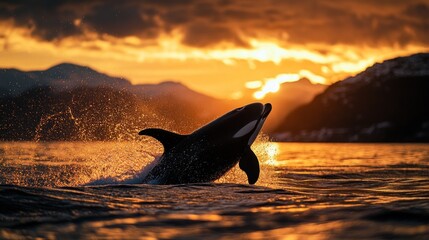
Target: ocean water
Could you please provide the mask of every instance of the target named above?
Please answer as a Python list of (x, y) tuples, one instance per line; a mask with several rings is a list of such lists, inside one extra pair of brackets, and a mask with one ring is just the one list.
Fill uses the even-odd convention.
[(261, 162), (261, 176), (256, 185), (248, 185), (244, 174), (237, 167), (216, 183), (172, 185), (151, 185), (139, 184), (143, 168), (162, 152), (161, 146), (154, 141), (124, 142), (0, 142), (0, 239), (75, 239), (79, 238), (102, 239), (319, 239), (429, 239), (429, 144), (356, 144), (274, 143), (259, 139), (253, 147)]

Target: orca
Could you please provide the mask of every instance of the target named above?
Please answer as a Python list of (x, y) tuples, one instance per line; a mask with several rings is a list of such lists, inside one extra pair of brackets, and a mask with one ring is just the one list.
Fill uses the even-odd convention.
[(176, 184), (210, 182), (217, 180), (226, 173), (238, 163), (240, 168), (246, 173), (249, 184), (255, 184), (259, 177), (259, 163), (257, 157), (250, 147), (255, 140), (272, 108), (271, 104), (252, 103), (229, 112), (188, 135), (183, 135), (157, 128), (150, 128), (140, 131), (138, 135), (144, 135), (152, 137), (161, 142), (164, 148), (164, 153), (157, 159), (145, 168), (146, 175), (142, 177), (142, 183), (153, 184)]

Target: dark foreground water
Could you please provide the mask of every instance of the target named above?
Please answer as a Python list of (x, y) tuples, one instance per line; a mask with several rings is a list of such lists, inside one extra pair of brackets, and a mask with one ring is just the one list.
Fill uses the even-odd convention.
[(157, 186), (138, 184), (142, 169), (161, 150), (155, 143), (0, 143), (0, 239), (46, 238), (51, 239), (101, 238), (122, 239), (190, 239), (229, 239), (233, 238), (250, 239), (429, 239), (429, 145), (415, 144), (312, 144), (299, 143), (273, 143), (259, 141), (254, 148), (261, 161), (262, 173), (256, 186), (247, 185), (244, 174), (235, 168), (217, 183)]

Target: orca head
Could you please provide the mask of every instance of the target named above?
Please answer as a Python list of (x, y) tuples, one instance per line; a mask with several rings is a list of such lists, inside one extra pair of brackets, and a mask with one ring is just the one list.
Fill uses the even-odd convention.
[(229, 112), (207, 125), (212, 131), (217, 131), (217, 133), (222, 133), (222, 135), (230, 136), (233, 141), (244, 142), (250, 146), (255, 140), (264, 123), (272, 108), (270, 103), (265, 104), (257, 103), (253, 103), (248, 105), (235, 109)]

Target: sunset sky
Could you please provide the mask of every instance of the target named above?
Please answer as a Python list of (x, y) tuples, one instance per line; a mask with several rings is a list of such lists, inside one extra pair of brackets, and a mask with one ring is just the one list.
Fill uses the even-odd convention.
[(295, 81), (305, 76), (313, 82), (329, 84), (355, 74), (375, 63), (394, 57), (429, 51), (429, 0), (344, 0), (340, 1), (300, 0), (217, 1), (211, 0), (83, 1), (4, 1), (0, 1), (0, 67), (27, 70), (45, 69), (61, 62), (68, 62), (88, 66), (110, 75), (126, 77), (134, 83), (155, 83), (167, 80), (179, 81), (198, 91), (221, 98), (239, 98), (245, 88), (252, 88), (256, 92), (255, 97), (263, 97), (266, 91), (275, 90), (280, 82)]

